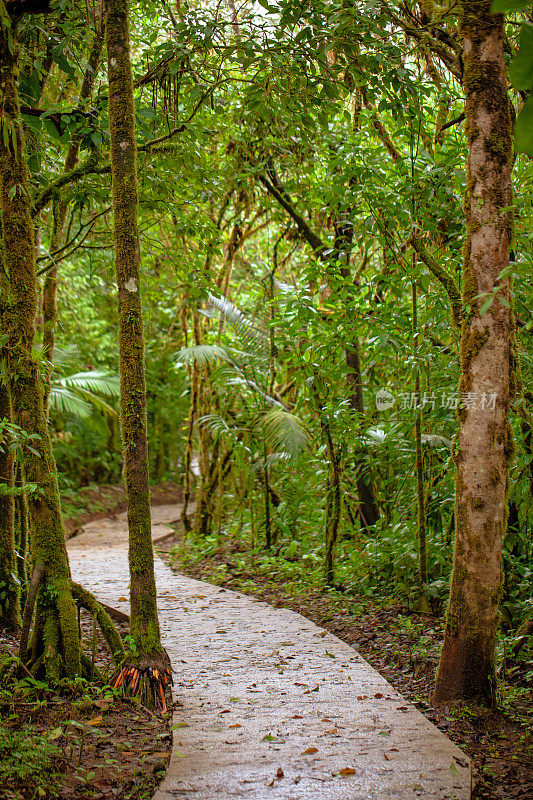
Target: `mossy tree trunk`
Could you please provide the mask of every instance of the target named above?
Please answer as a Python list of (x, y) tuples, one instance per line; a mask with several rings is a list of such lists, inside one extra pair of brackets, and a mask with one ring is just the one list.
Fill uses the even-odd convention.
[[(469, 148), (466, 205), (467, 234), (463, 266), (463, 309), (460, 392), (476, 402), (459, 409), (459, 445), (457, 457), (456, 502), (456, 539), (451, 590), (444, 642), (436, 681), (435, 703), (478, 698), (492, 705), (495, 701), (494, 651), (497, 637), (499, 603), (502, 581), (501, 554), (506, 525), (506, 499), (508, 479), (508, 462), (513, 449), (508, 414), (514, 384), (510, 345), (512, 314), (510, 308), (508, 276), (502, 273), (509, 265), (512, 218), (508, 210), (511, 205), (512, 116), (508, 94), (503, 38), (503, 16), (490, 14), (490, 0), (462, 0), (461, 31), (463, 44), (466, 129)], [(481, 306), (494, 290), (497, 296), (490, 307), (481, 314)]]
[[(5, 437), (2, 441), (0, 436), (0, 627), (11, 628), (20, 626), (20, 582), (17, 576), (15, 546), (15, 497), (13, 492), (14, 486), (14, 455), (9, 449), (9, 438)], [(11, 422), (12, 418), (7, 357), (7, 348), (3, 347), (0, 340), (0, 420)], [(0, 261), (0, 338), (4, 331), (4, 308), (7, 295), (7, 287), (2, 263)], [(0, 260), (2, 255), (0, 245)]]
[[(53, 362), (55, 342), (55, 335), (58, 313), (58, 281), (57, 264), (54, 259), (52, 268), (47, 271), (43, 287), (43, 355), (48, 361)], [(92, 94), (102, 47), (102, 31), (96, 31), (94, 37), (79, 95), (80, 101), (87, 100)], [(52, 231), (50, 243), (50, 252), (53, 253), (60, 249), (62, 244), (68, 204), (64, 196), (59, 191), (53, 201), (52, 214)], [(68, 173), (77, 165), (79, 158), (80, 140), (75, 138), (70, 144), (64, 161), (64, 172)], [(48, 411), (48, 397), (50, 389), (50, 380), (45, 382), (44, 397), (45, 407)]]
[[(167, 675), (168, 659), (162, 647), (157, 610), (153, 552), (151, 534), (151, 515), (149, 487), (144, 342), (140, 285), (140, 248), (137, 217), (137, 184), (132, 71), (130, 57), (128, 0), (107, 0), (107, 42), (111, 152), (116, 272), (118, 293), (119, 345), (119, 362), (121, 386), (120, 413), (124, 463), (124, 473), (128, 503), (129, 551), (131, 590), (131, 614), (130, 631), (137, 653), (129, 653), (129, 659), (144, 675), (139, 681), (134, 674), (130, 685), (132, 690), (146, 693), (145, 701), (152, 699), (147, 682), (160, 672)], [(155, 703), (161, 686), (153, 684)]]
[(9, 353), (13, 421), (27, 432), (38, 437), (31, 443), (34, 451), (26, 450), (24, 464), (26, 480), (39, 488), (29, 502), (32, 563), (45, 570), (37, 600), (33, 641), (33, 656), (44, 662), (48, 677), (54, 678), (64, 674), (72, 678), (81, 674), (81, 652), (75, 606), (72, 595), (64, 529), (61, 517), (57, 474), (44, 412), (42, 384), (38, 364), (33, 356), (37, 302), (34, 238), (25, 154), (23, 129), (21, 124), (17, 81), (18, 71), (18, 48), (15, 28), (8, 16), (4, 0), (0, 0), (0, 88), (2, 96), (0, 127), (0, 212), (2, 219), (4, 258), (8, 287), (7, 345)]

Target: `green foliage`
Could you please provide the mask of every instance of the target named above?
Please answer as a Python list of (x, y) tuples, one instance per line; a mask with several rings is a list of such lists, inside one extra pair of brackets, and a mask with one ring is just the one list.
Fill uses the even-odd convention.
[(24, 731), (16, 731), (0, 724), (0, 780), (4, 792), (10, 792), (9, 797), (17, 797), (17, 789), (22, 781), (28, 786), (33, 787), (36, 796), (47, 796), (53, 789), (55, 781), (54, 768), (60, 753), (57, 745), (50, 741), (46, 735), (38, 732), (29, 727)]

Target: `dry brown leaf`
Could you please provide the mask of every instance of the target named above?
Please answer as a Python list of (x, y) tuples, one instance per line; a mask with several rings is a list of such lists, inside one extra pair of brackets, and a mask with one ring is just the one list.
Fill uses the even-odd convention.
[(280, 767), (278, 767), (277, 771), (276, 776), (278, 779), (282, 779), (284, 776), (284, 772), (282, 768)]
[(339, 774), (342, 775), (352, 775), (356, 774), (356, 770), (350, 767), (346, 767), (339, 770)]
[(309, 755), (314, 754), (318, 752), (318, 749), (315, 747), (310, 747), (306, 749), (301, 755)]
[(123, 596), (122, 596), (118, 598), (118, 602), (127, 602), (127, 598)]
[(233, 724), (227, 727), (230, 729), (241, 728), (242, 726), (243, 725), (236, 723), (238, 724)]
[(98, 724), (102, 723), (103, 719), (102, 715), (98, 715), (98, 716), (90, 720), (89, 720), (87, 724), (93, 726), (100, 725)]

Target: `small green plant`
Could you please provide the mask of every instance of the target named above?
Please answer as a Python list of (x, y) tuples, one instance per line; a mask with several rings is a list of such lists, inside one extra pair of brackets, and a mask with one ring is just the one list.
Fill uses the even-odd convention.
[[(53, 768), (54, 762), (59, 755), (59, 750), (56, 745), (49, 741), (47, 737), (35, 732), (30, 727), (25, 731), (14, 731), (0, 724), (0, 783), (4, 789), (20, 790), (21, 781), (33, 788), (35, 793), (42, 797), (44, 789), (48, 790), (47, 797), (55, 779)], [(29, 798), (30, 794), (23, 795)]]

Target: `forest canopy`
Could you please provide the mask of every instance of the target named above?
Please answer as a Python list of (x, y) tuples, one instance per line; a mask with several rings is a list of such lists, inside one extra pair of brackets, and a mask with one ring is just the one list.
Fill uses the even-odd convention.
[[(16, 624), (35, 564), (46, 558), (47, 536), (28, 538), (26, 528), (51, 532), (61, 553), (54, 579), (66, 592), (68, 567), (56, 493), (66, 507), (84, 485), (120, 483), (122, 471), (141, 527), (149, 526), (148, 490), (141, 464), (147, 459), (152, 484), (171, 479), (183, 487), (183, 530), (203, 554), (225, 542), (267, 561), (288, 576), (356, 595), (394, 599), (425, 613), (448, 616), (435, 698), (479, 697), (496, 702), (495, 673), (503, 642), (515, 647), (531, 619), (533, 451), (531, 404), (533, 129), (533, 21), (531, 4), (513, 0), (468, 0), (456, 3), (304, 0), (130, 3), (130, 47), (110, 35), (109, 18), (124, 24), (125, 2), (0, 0), (0, 124), (0, 212), (2, 220), (0, 449), (4, 586), (2, 615)], [(84, 658), (66, 646), (74, 606), (70, 596), (59, 625), (67, 674), (79, 673)], [(153, 658), (162, 659), (150, 592), (152, 609), (138, 630)], [(531, 676), (530, 651), (518, 647), (517, 667)], [(117, 398), (120, 393), (123, 451), (120, 442)], [(147, 569), (148, 549), (136, 565)]]

